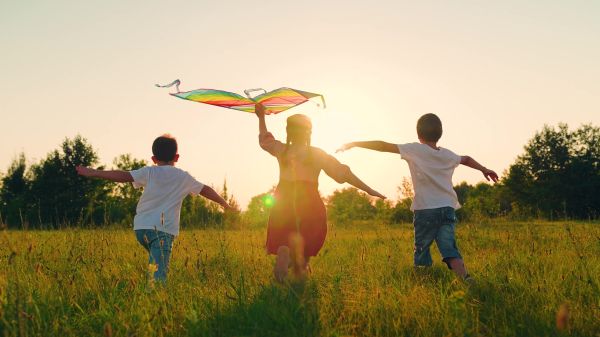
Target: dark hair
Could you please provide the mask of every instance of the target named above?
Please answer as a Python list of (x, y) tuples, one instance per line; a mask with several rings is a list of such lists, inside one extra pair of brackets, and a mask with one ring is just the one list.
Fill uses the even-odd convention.
[(170, 135), (166, 134), (155, 139), (152, 146), (152, 152), (156, 159), (163, 162), (168, 162), (173, 161), (178, 150), (178, 147), (176, 139)]
[(442, 129), (442, 123), (440, 119), (436, 114), (429, 113), (420, 117), (417, 122), (417, 132), (419, 139), (426, 141), (430, 141), (437, 142), (441, 138), (443, 130)]

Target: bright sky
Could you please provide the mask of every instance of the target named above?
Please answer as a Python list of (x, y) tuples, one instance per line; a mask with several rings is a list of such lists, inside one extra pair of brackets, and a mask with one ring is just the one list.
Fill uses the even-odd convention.
[[(328, 107), (324, 111), (308, 103), (291, 111), (310, 115), (314, 123), (313, 144), (331, 153), (346, 141), (379, 139), (399, 143), (416, 141), (415, 122), (421, 114), (432, 112), (441, 116), (445, 132), (439, 144), (461, 154), (467, 154), (500, 173), (512, 163), (528, 139), (545, 124), (567, 123), (573, 128), (585, 123), (600, 123), (600, 1), (380, 1), (95, 1), (0, 1), (0, 111), (2, 130), (0, 137), (0, 172), (4, 172), (13, 158), (23, 150), (31, 162), (40, 160), (66, 138), (80, 134), (91, 142), (106, 165), (117, 155), (128, 152), (139, 158), (150, 158), (152, 139), (166, 131), (178, 137), (181, 159), (178, 165), (205, 183), (220, 186), (226, 177), (230, 189), (244, 207), (252, 196), (267, 190), (279, 179), (276, 161), (257, 145), (257, 121), (253, 115), (176, 99), (153, 84), (182, 79), (181, 89), (214, 88), (242, 93), (242, 89), (260, 87), (269, 90), (284, 86), (325, 94)], [(360, 178), (394, 200), (403, 176), (409, 176), (407, 165), (398, 156), (358, 150), (337, 155), (338, 159), (349, 165)], [(283, 113), (266, 120), (277, 138), (285, 139), (285, 119), (291, 113)], [(473, 184), (482, 180), (480, 173), (461, 166), (455, 173), (455, 183), (465, 180)], [(341, 186), (322, 174), (320, 189), (325, 196)]]

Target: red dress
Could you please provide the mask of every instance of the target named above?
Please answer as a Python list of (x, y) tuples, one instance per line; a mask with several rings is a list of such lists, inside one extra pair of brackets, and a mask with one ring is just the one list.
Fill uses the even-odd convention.
[(326, 210), (318, 191), (318, 177), (321, 170), (338, 182), (343, 184), (350, 169), (319, 148), (309, 147), (306, 152), (310, 156), (310, 160), (294, 157), (294, 155), (286, 152), (286, 145), (276, 140), (271, 133), (266, 133), (259, 136), (260, 146), (266, 151), (278, 159), (280, 170), (280, 181), (275, 191), (275, 202), (270, 214), (267, 231), (266, 249), (269, 254), (277, 254), (278, 248), (282, 246), (286, 246), (291, 249), (293, 237), (299, 234), (302, 239), (305, 257), (316, 256), (322, 247), (327, 233)]
[(266, 244), (267, 252), (271, 254), (277, 254), (277, 250), (281, 246), (291, 247), (294, 235), (299, 234), (302, 239), (305, 257), (316, 256), (324, 243), (327, 232), (326, 210), (318, 191), (318, 184), (314, 182), (302, 181), (281, 181), (274, 192), (275, 202), (270, 214), (267, 231), (267, 240)]

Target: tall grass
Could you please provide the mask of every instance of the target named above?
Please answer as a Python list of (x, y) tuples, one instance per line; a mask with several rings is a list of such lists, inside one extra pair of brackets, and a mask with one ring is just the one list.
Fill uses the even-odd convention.
[(501, 223), (460, 225), (458, 231), (459, 245), (476, 285), (468, 286), (454, 278), (434, 249), (434, 267), (422, 270), (412, 268), (412, 231), (410, 227), (373, 227), (367, 230), (333, 228), (320, 255), (311, 261), (313, 273), (306, 283), (273, 284), (271, 275), (272, 259), (263, 253), (264, 232), (257, 231), (184, 230), (175, 242), (168, 287), (147, 291), (146, 277), (148, 266), (146, 253), (138, 244), (130, 230), (3, 231), (0, 236), (0, 333), (5, 336), (92, 335), (174, 336), (179, 335), (210, 336), (568, 336), (600, 336), (600, 225), (587, 223), (542, 223)]

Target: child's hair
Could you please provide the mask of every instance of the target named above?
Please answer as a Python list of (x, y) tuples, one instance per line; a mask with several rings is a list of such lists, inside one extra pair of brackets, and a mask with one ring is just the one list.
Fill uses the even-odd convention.
[(152, 152), (156, 159), (163, 162), (169, 162), (173, 160), (178, 151), (178, 147), (176, 139), (172, 136), (168, 134), (164, 134), (154, 140), (152, 147)]
[[(305, 115), (301, 114), (296, 114), (287, 118), (287, 123), (286, 130), (287, 134), (286, 143), (286, 147), (283, 153), (283, 162), (287, 165), (287, 154), (289, 147), (292, 142), (295, 143), (301, 142), (308, 147), (312, 146), (311, 145), (311, 141), (312, 125), (310, 118)], [(310, 152), (306, 158), (306, 162), (310, 160)]]
[(443, 130), (442, 129), (442, 123), (440, 119), (436, 114), (429, 113), (420, 117), (417, 122), (417, 130), (418, 138), (422, 140), (427, 141), (437, 142), (441, 138)]
[(287, 118), (287, 127), (286, 125), (287, 137), (286, 142), (288, 145), (292, 142), (305, 142), (307, 146), (310, 146), (312, 128), (312, 124), (310, 119), (306, 116), (301, 114), (296, 114)]

